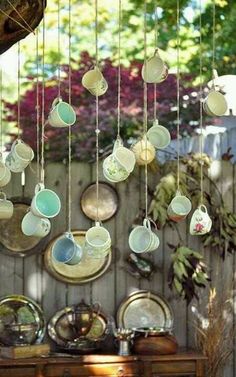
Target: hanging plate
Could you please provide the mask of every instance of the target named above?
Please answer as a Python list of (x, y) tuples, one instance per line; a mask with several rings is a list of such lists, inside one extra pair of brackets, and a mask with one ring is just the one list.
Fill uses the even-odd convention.
[[(112, 257), (112, 252), (110, 251), (108, 255), (104, 258), (94, 259), (84, 254), (80, 263), (76, 265), (68, 265), (63, 263), (59, 263), (55, 261), (52, 257), (52, 247), (55, 242), (62, 235), (60, 234), (49, 243), (45, 252), (44, 259), (45, 264), (46, 268), (50, 274), (58, 280), (66, 283), (75, 284), (82, 284), (87, 283), (96, 279), (102, 275), (106, 272), (111, 263)], [(75, 239), (78, 244), (82, 246), (84, 245), (85, 236), (86, 232), (74, 230), (72, 232)]]
[(10, 198), (14, 205), (14, 211), (13, 215), (9, 220), (0, 220), (0, 252), (2, 252), (12, 256), (17, 256), (24, 257), (43, 250), (48, 241), (50, 234), (43, 239), (34, 237), (30, 237), (26, 236), (22, 233), (21, 227), (21, 223), (23, 218), (27, 212), (31, 202), (31, 199), (19, 198)]
[(161, 297), (148, 291), (138, 291), (133, 293), (121, 303), (117, 313), (117, 317), (118, 327), (124, 328), (139, 329), (143, 329), (147, 330), (150, 329), (171, 330), (173, 327), (173, 314), (172, 310), (167, 302)]
[[(101, 221), (106, 221), (113, 217), (116, 213), (118, 209), (119, 202), (118, 195), (115, 189), (110, 185), (106, 183), (100, 182), (99, 185), (99, 208), (98, 210), (99, 216), (98, 216)], [(96, 185), (97, 184), (93, 183), (86, 188), (82, 194), (80, 202), (82, 211), (88, 218), (92, 220), (96, 220), (97, 216), (97, 211), (96, 204), (97, 200), (96, 195)]]
[[(55, 313), (53, 317), (50, 320), (48, 324), (48, 334), (53, 341), (60, 347), (66, 347), (70, 346), (77, 344), (73, 341), (77, 335), (73, 332), (73, 328), (71, 325), (73, 318), (74, 308), (72, 305), (71, 307), (67, 307)], [(90, 341), (98, 341), (103, 338), (106, 332), (107, 324), (108, 321), (104, 313), (100, 313), (98, 314), (94, 312), (94, 320), (91, 328), (89, 332), (85, 337)]]
[[(29, 298), (25, 296), (21, 295), (10, 295), (4, 297), (0, 299), (0, 338), (1, 343), (9, 345), (10, 339), (11, 337), (14, 342), (21, 335), (23, 335), (22, 331), (27, 331), (26, 336), (30, 338), (35, 338), (34, 343), (41, 343), (44, 337), (46, 329), (46, 324), (42, 309), (40, 307), (36, 302)], [(32, 327), (30, 330), (30, 325)]]

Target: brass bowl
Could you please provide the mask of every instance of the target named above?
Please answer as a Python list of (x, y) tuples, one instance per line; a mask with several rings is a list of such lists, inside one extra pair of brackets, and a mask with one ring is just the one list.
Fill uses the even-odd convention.
[(4, 326), (4, 331), (0, 333), (0, 341), (5, 345), (9, 346), (26, 345), (34, 344), (37, 338), (37, 334), (38, 326), (36, 323), (24, 324), (17, 324), (13, 323), (15, 324), (8, 324)]

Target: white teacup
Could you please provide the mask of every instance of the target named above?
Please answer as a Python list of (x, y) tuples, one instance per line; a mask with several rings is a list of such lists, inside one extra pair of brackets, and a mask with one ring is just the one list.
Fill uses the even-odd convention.
[(143, 65), (142, 70), (142, 77), (145, 82), (150, 83), (159, 83), (163, 81), (167, 78), (168, 74), (168, 68), (167, 66), (161, 58), (158, 52), (158, 50), (156, 50), (153, 56), (146, 61)]
[(143, 224), (142, 226), (136, 226), (131, 232), (129, 236), (129, 241), (128, 239), (130, 249), (136, 253), (143, 253), (156, 250), (158, 247), (160, 242), (158, 237), (151, 229), (150, 219), (144, 219)]
[(167, 147), (170, 143), (171, 139), (170, 134), (167, 128), (160, 125), (159, 126), (158, 120), (155, 120), (152, 127), (147, 131), (147, 138), (155, 148), (159, 149), (163, 149)]
[(108, 86), (107, 82), (99, 69), (100, 68), (95, 67), (95, 68), (85, 73), (82, 79), (82, 85), (92, 94), (96, 96), (100, 96), (106, 93)]
[(148, 141), (146, 136), (144, 136), (142, 140), (140, 140), (135, 144), (132, 146), (132, 150), (135, 156), (137, 164), (139, 165), (143, 165), (148, 164), (154, 160), (156, 153), (154, 146)]
[(3, 161), (0, 160), (0, 187), (4, 187), (5, 186), (10, 182), (11, 176), (11, 171), (6, 166)]
[(218, 91), (212, 89), (204, 100), (203, 103), (203, 108), (206, 113), (211, 116), (223, 116), (226, 112), (228, 107), (227, 102), (224, 95)]
[(60, 213), (61, 205), (60, 199), (58, 196), (55, 192), (49, 189), (45, 189), (43, 184), (37, 184), (35, 190), (35, 194), (31, 203), (31, 211), (35, 216), (48, 218), (52, 218), (58, 215), (59, 211)]
[(48, 119), (49, 124), (54, 127), (59, 127), (57, 128), (72, 126), (76, 121), (76, 115), (74, 110), (73, 107), (69, 104), (65, 102), (60, 98), (57, 98), (53, 101), (51, 110)]
[(178, 192), (177, 192), (175, 196), (172, 200), (168, 207), (167, 212), (169, 218), (173, 221), (178, 222), (186, 218), (186, 217), (189, 213), (191, 211), (192, 205), (190, 200), (185, 196)]
[(65, 232), (62, 236), (55, 241), (52, 247), (52, 255), (55, 261), (58, 262), (67, 264), (72, 265), (78, 264), (81, 260), (82, 259), (83, 251), (80, 245), (75, 242), (73, 235), (71, 232)]
[(85, 242), (84, 249), (87, 254), (92, 257), (97, 258), (101, 258), (106, 256), (109, 252), (111, 245), (111, 238), (109, 233), (108, 230), (101, 226), (100, 222), (95, 222), (95, 226), (94, 226), (87, 231), (85, 237)]
[(49, 219), (45, 218), (41, 218), (37, 216), (36, 216), (31, 212), (29, 211), (24, 217), (21, 224), (21, 228), (23, 233), (27, 236), (32, 236), (40, 238), (42, 238), (48, 235), (51, 229), (51, 224)]
[(30, 164), (34, 157), (34, 153), (31, 147), (18, 138), (12, 145), (11, 150), (7, 157), (6, 156), (6, 161), (5, 163), (8, 169), (15, 173), (19, 173), (23, 172), (26, 167)]
[(12, 202), (8, 200), (7, 201), (6, 195), (4, 192), (0, 192), (0, 220), (10, 219), (13, 215), (14, 207)]
[(203, 235), (207, 233), (211, 230), (212, 225), (212, 221), (208, 214), (207, 209), (205, 205), (200, 205), (194, 212), (191, 219), (190, 226), (190, 234), (193, 235)]

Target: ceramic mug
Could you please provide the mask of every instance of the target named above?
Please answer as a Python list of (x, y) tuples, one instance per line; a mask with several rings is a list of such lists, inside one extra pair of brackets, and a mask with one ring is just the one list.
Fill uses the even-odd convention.
[(152, 127), (147, 131), (147, 138), (154, 147), (158, 149), (163, 149), (167, 147), (170, 143), (171, 139), (170, 134), (167, 128), (160, 125), (159, 126), (158, 120), (155, 120)]
[(154, 160), (156, 154), (154, 146), (148, 141), (146, 136), (145, 136), (135, 144), (132, 146), (132, 150), (135, 156), (137, 164), (139, 165), (143, 165), (148, 164)]
[(81, 246), (76, 243), (74, 239), (73, 234), (70, 232), (65, 232), (62, 236), (55, 241), (52, 247), (52, 255), (55, 261), (58, 262), (67, 264), (71, 265), (75, 265), (79, 263), (81, 261), (83, 253)]
[(107, 82), (98, 67), (95, 67), (95, 68), (85, 73), (82, 79), (82, 85), (92, 94), (96, 96), (100, 96), (106, 93), (108, 86)]
[(61, 205), (60, 199), (58, 196), (55, 192), (49, 189), (45, 189), (43, 184), (39, 183), (41, 184), (37, 184), (35, 190), (35, 194), (31, 203), (31, 212), (35, 215), (39, 217), (52, 218), (58, 215), (59, 211), (60, 213)]
[(156, 250), (158, 247), (160, 242), (158, 237), (151, 229), (151, 224), (149, 219), (144, 219), (143, 224), (142, 226), (136, 226), (131, 232), (129, 236), (129, 241), (128, 239), (130, 249), (136, 253), (142, 253)]
[(49, 219), (45, 218), (41, 218), (37, 216), (36, 216), (31, 212), (29, 211), (24, 217), (21, 224), (21, 229), (23, 233), (27, 236), (32, 236), (40, 238), (42, 238), (48, 235), (51, 229), (51, 224)]
[(121, 140), (117, 139), (114, 144), (113, 150), (112, 154), (107, 157), (103, 162), (103, 173), (106, 179), (112, 182), (119, 182), (127, 179), (130, 173), (134, 169), (135, 163), (135, 157), (134, 153), (127, 148), (123, 147), (123, 144)]
[(0, 187), (4, 187), (5, 186), (10, 182), (11, 176), (11, 171), (6, 166), (3, 161), (0, 160)]
[(34, 157), (34, 153), (31, 147), (18, 138), (12, 145), (11, 150), (7, 157), (6, 156), (6, 161), (5, 163), (8, 169), (15, 173), (19, 173), (23, 172), (26, 167), (30, 164)]
[(51, 126), (60, 128), (63, 127), (72, 126), (76, 121), (76, 115), (74, 110), (72, 106), (69, 104), (65, 102), (60, 98), (57, 98), (53, 101), (51, 110), (48, 119), (48, 121)]
[(99, 258), (105, 257), (108, 253), (110, 249), (111, 245), (111, 238), (109, 233), (108, 230), (101, 226), (100, 222), (97, 221), (93, 227), (87, 230), (85, 237), (85, 242), (84, 249), (90, 257)]
[(175, 196), (172, 200), (168, 207), (167, 212), (169, 218), (173, 221), (178, 222), (186, 218), (186, 217), (189, 213), (191, 211), (192, 205), (190, 200), (179, 192), (177, 192)]
[(200, 205), (194, 212), (191, 219), (190, 226), (190, 234), (193, 235), (203, 235), (207, 233), (211, 230), (212, 225), (212, 221), (208, 214), (207, 209), (205, 205)]
[(203, 102), (203, 108), (206, 113), (211, 116), (222, 116), (226, 113), (228, 106), (224, 95), (218, 91), (212, 88)]
[(14, 207), (12, 202), (8, 200), (7, 201), (6, 195), (4, 192), (0, 192), (0, 220), (4, 220), (9, 219), (13, 216)]
[(152, 57), (147, 60), (143, 65), (142, 70), (142, 77), (145, 82), (150, 83), (159, 83), (163, 81), (167, 78), (168, 74), (168, 68), (167, 66), (161, 58), (159, 54), (157, 49)]

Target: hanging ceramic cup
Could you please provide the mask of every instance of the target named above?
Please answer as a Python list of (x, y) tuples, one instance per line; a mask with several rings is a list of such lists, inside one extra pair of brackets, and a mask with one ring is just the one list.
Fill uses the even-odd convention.
[(109, 253), (111, 245), (111, 238), (109, 233), (107, 229), (106, 229), (101, 225), (99, 221), (97, 221), (94, 226), (87, 231), (85, 237), (85, 242), (84, 249), (86, 253), (90, 256), (94, 258), (103, 258)]
[(51, 110), (48, 118), (48, 122), (51, 126), (59, 128), (71, 126), (76, 122), (76, 115), (74, 110), (72, 106), (69, 104), (65, 102), (60, 98), (57, 98), (53, 101)]
[(212, 88), (203, 102), (203, 108), (206, 113), (211, 116), (223, 116), (226, 112), (228, 107), (227, 102), (224, 95), (218, 91)]
[(100, 96), (106, 93), (108, 86), (107, 82), (98, 67), (95, 67), (95, 68), (85, 73), (82, 79), (82, 84), (89, 92), (95, 96)]
[(200, 205), (194, 212), (191, 219), (190, 226), (190, 234), (193, 235), (203, 235), (207, 233), (211, 230), (212, 225), (212, 221), (208, 213), (207, 209), (205, 205)]
[(167, 128), (160, 125), (159, 126), (158, 120), (155, 120), (152, 127), (147, 131), (147, 138), (154, 147), (158, 149), (163, 149), (167, 147), (170, 143), (171, 138), (170, 135), (170, 134)]
[(154, 160), (156, 153), (154, 146), (148, 141), (146, 136), (145, 136), (135, 144), (132, 146), (132, 150), (135, 156), (137, 164), (139, 165), (143, 165), (148, 164)]
[(24, 217), (21, 224), (21, 229), (23, 233), (27, 236), (31, 236), (35, 237), (42, 238), (48, 235), (51, 229), (51, 224), (49, 219), (45, 218), (41, 218), (37, 216), (35, 216), (30, 210)]
[(163, 81), (167, 78), (168, 74), (168, 68), (164, 61), (161, 58), (159, 54), (157, 49), (152, 57), (147, 60), (143, 65), (142, 70), (142, 77), (145, 82), (150, 83), (159, 83)]
[(173, 221), (178, 222), (186, 218), (186, 217), (189, 213), (191, 211), (192, 205), (190, 200), (179, 192), (177, 192), (175, 196), (172, 200), (168, 207), (167, 212), (169, 218)]
[(151, 229), (151, 224), (149, 219), (144, 219), (143, 224), (142, 226), (136, 226), (131, 232), (129, 236), (129, 241), (128, 239), (130, 249), (136, 253), (143, 253), (153, 251), (157, 249), (159, 245), (160, 242), (158, 237)]
[(0, 220), (4, 220), (9, 219), (13, 216), (14, 207), (12, 202), (8, 200), (7, 201), (6, 195), (4, 192), (0, 192)]
[(44, 185), (40, 183), (41, 184), (37, 184), (35, 190), (35, 194), (31, 203), (31, 212), (36, 216), (41, 217), (52, 218), (58, 215), (59, 211), (60, 213), (61, 205), (60, 199), (58, 196), (55, 192), (49, 189), (45, 189)]
[(63, 263), (71, 265), (75, 265), (79, 263), (81, 261), (83, 253), (81, 246), (76, 243), (73, 236), (71, 232), (65, 232), (62, 236), (55, 241), (52, 247), (52, 253), (53, 259), (57, 262)]
[(1, 159), (0, 160), (0, 187), (4, 187), (5, 186), (10, 182), (11, 176), (11, 172)]
[(23, 172), (26, 167), (30, 164), (34, 157), (34, 153), (31, 147), (18, 138), (12, 145), (11, 150), (7, 157), (6, 156), (6, 161), (5, 163), (8, 169), (12, 171), (14, 173), (19, 173)]

